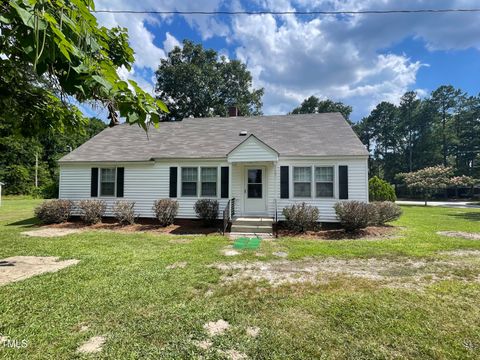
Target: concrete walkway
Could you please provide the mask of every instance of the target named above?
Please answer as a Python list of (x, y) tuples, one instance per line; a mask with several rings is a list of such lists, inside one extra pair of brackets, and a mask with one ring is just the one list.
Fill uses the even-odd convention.
[[(470, 201), (429, 201), (427, 202), (428, 206), (435, 206), (455, 208), (480, 208), (480, 205), (474, 203)], [(402, 201), (404, 200), (400, 201), (396, 201), (397, 204), (402, 205), (411, 205), (424, 206), (424, 201), (408, 200)]]

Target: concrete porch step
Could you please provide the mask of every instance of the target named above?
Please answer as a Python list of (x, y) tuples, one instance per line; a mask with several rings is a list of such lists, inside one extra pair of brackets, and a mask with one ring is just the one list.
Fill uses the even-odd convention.
[(272, 233), (272, 225), (261, 225), (245, 224), (241, 224), (233, 223), (231, 228), (231, 232), (250, 233)]
[(234, 219), (233, 218), (232, 225), (243, 225), (262, 226), (269, 226), (271, 227), (273, 223), (273, 219), (268, 217), (239, 217)]

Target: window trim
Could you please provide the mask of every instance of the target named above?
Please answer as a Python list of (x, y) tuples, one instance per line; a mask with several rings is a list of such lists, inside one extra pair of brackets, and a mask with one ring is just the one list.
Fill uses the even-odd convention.
[[(312, 191), (313, 187), (312, 183), (314, 175), (312, 172), (312, 166), (310, 165), (293, 165), (292, 168), (292, 196), (295, 199), (312, 199)], [(296, 196), (295, 193), (295, 184), (298, 183), (306, 184), (309, 182), (302, 181), (304, 182), (295, 181), (295, 168), (310, 168), (310, 195), (308, 196)]]
[[(336, 175), (336, 166), (334, 165), (315, 165), (313, 170), (314, 172), (313, 176), (314, 186), (314, 197), (317, 199), (335, 199), (336, 197), (336, 189), (335, 185)], [(317, 181), (316, 178), (316, 169), (319, 168), (331, 168), (332, 170), (332, 181)], [(318, 196), (317, 193), (317, 184), (323, 184), (332, 184), (332, 196)]]
[[(213, 198), (217, 199), (219, 195), (219, 188), (218, 190), (219, 182), (219, 167), (217, 166), (200, 166), (199, 169), (199, 197), (202, 198)], [(203, 195), (203, 188), (202, 173), (202, 169), (216, 169), (215, 191), (215, 195)], [(211, 182), (204, 182), (207, 183), (213, 183)]]
[[(101, 167), (100, 169), (99, 167), (98, 186), (98, 198), (115, 198), (117, 194), (117, 167)], [(114, 182), (114, 188), (113, 195), (103, 195), (102, 192), (102, 170), (106, 170), (104, 169), (114, 169), (114, 179), (113, 184)]]

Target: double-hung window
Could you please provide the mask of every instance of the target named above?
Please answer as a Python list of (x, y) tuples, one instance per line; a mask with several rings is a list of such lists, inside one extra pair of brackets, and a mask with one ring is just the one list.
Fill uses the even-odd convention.
[(114, 168), (101, 168), (100, 175), (100, 196), (115, 196), (116, 169)]
[(182, 184), (182, 196), (195, 197), (197, 196), (198, 172), (198, 167), (183, 167), (181, 176)]
[(312, 167), (293, 167), (293, 177), (294, 197), (311, 197), (312, 195), (311, 191), (312, 175)]
[(334, 168), (331, 166), (327, 166), (325, 167), (315, 167), (315, 178), (316, 198), (334, 198)]
[(208, 196), (215, 197), (217, 196), (217, 167), (201, 167), (201, 196), (208, 197)]

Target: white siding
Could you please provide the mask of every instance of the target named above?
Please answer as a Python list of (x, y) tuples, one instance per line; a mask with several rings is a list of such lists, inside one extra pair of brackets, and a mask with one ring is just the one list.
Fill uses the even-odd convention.
[[(185, 162), (179, 161), (174, 163), (164, 163), (160, 162), (149, 164), (134, 164), (130, 163), (122, 164), (115, 164), (116, 167), (125, 167), (124, 190), (124, 198), (108, 197), (98, 197), (94, 199), (104, 199), (107, 203), (107, 216), (111, 215), (111, 207), (116, 200), (127, 200), (135, 202), (135, 209), (137, 214), (142, 217), (155, 217), (152, 208), (153, 202), (158, 199), (169, 198), (169, 166), (181, 166), (228, 166), (227, 162), (211, 162), (207, 161), (197, 162)], [(90, 194), (91, 167), (102, 167), (102, 165), (72, 165), (61, 165), (60, 174), (60, 186), (59, 197), (62, 199), (69, 199), (75, 201), (85, 199), (91, 199)], [(179, 168), (177, 189), (179, 206), (178, 218), (197, 218), (193, 208), (194, 204), (198, 198), (193, 197), (185, 198), (181, 197), (181, 172)], [(217, 192), (220, 208), (220, 216), (229, 199), (220, 199), (220, 174), (217, 180)]]
[[(288, 160), (279, 161), (277, 165), (277, 174), (280, 173), (280, 166), (290, 166), (289, 177), (290, 175), (289, 188), (289, 199), (280, 199), (279, 194), (277, 206), (279, 218), (283, 221), (282, 209), (287, 206), (297, 203), (305, 202), (308, 204), (318, 207), (320, 211), (320, 221), (325, 222), (333, 222), (337, 221), (334, 209), (335, 202), (342, 201), (338, 199), (338, 166), (343, 165), (348, 165), (348, 190), (349, 200), (355, 200), (368, 202), (368, 168), (366, 158), (356, 159), (350, 159), (326, 160), (316, 159), (308, 160), (304, 159), (300, 160)], [(334, 198), (330, 199), (316, 198), (294, 198), (293, 193), (293, 166), (334, 166)], [(276, 188), (280, 189), (280, 177), (277, 175)], [(271, 209), (273, 214), (274, 208)]]
[(236, 148), (228, 154), (228, 162), (241, 162), (264, 161), (278, 161), (278, 154), (273, 150), (253, 136), (248, 138)]
[[(181, 167), (222, 166), (230, 166), (230, 197), (235, 199), (235, 213), (240, 216), (243, 212), (245, 166), (255, 166), (260, 165), (266, 167), (266, 189), (268, 216), (274, 216), (276, 198), (277, 202), (278, 216), (282, 219), (282, 208), (303, 201), (320, 209), (320, 222), (337, 221), (333, 207), (338, 200), (338, 165), (348, 165), (348, 180), (349, 200), (368, 201), (368, 167), (366, 158), (357, 158), (325, 159), (316, 159), (281, 159), (276, 162), (250, 162), (229, 164), (225, 161), (218, 160), (190, 161), (161, 161), (153, 163), (138, 163), (112, 164), (125, 168), (124, 192), (124, 199), (136, 202), (135, 208), (138, 214), (143, 217), (153, 217), (152, 206), (155, 199), (169, 198), (169, 166), (179, 167), (177, 188), (179, 207), (178, 218), (196, 218), (193, 207), (197, 197), (181, 197)], [(331, 199), (307, 198), (297, 199), (293, 197), (293, 187), (292, 182), (293, 166), (334, 166), (335, 170), (334, 189), (335, 197)], [(70, 164), (61, 166), (60, 175), (60, 198), (73, 200), (90, 199), (90, 187), (91, 167), (101, 167), (101, 165), (78, 165)], [(280, 166), (290, 166), (290, 199), (280, 199)], [(217, 192), (220, 205), (220, 217), (228, 199), (220, 199), (220, 172), (217, 181)], [(110, 208), (116, 198), (98, 198), (106, 200)]]

